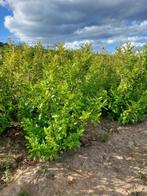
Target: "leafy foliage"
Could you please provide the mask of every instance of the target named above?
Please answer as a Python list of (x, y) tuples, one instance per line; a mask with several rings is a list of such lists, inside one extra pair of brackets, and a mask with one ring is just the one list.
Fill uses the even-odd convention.
[(84, 127), (87, 122), (95, 123), (100, 121), (103, 116), (108, 116), (124, 124), (137, 122), (143, 119), (147, 106), (147, 47), (140, 51), (136, 51), (128, 43), (127, 47), (122, 47), (117, 49), (114, 54), (110, 54), (104, 51), (97, 53), (93, 53), (90, 45), (83, 46), (78, 50), (68, 50), (64, 48), (62, 44), (58, 44), (56, 50), (46, 49), (38, 42), (35, 47), (30, 47), (25, 44), (17, 46), (10, 42), (9, 44), (4, 46), (0, 52), (1, 57), (0, 62), (0, 128), (0, 134), (15, 120), (20, 121), (25, 132), (29, 150), (32, 157), (36, 158), (55, 159), (61, 150), (75, 149), (80, 146), (80, 139), (84, 132)]

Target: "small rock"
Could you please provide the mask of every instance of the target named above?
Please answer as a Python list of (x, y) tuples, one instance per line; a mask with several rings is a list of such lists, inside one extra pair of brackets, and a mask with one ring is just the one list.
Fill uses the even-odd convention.
[(67, 178), (68, 182), (68, 184), (72, 184), (75, 183), (76, 179), (76, 178), (72, 176), (68, 176)]

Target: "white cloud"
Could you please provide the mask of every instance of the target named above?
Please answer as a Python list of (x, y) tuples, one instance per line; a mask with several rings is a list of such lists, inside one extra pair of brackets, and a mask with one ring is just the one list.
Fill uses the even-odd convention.
[(4, 6), (5, 5), (5, 1), (4, 0), (0, 0), (0, 6)]
[(78, 47), (87, 40), (92, 40), (93, 43), (97, 43), (99, 39), (99, 43), (113, 44), (119, 42), (127, 41), (131, 41), (137, 43), (142, 43), (146, 42), (147, 28), (147, 11), (146, 0), (135, 1), (133, 0), (106, 0), (108, 1), (100, 0), (91, 0), (93, 1), (85, 0), (41, 0), (0, 0), (0, 5), (8, 5), (12, 11), (12, 16), (7, 16), (4, 21), (5, 27), (9, 29), (19, 40), (31, 43), (37, 41), (38, 39), (43, 41), (44, 45), (50, 41), (51, 45), (55, 44), (57, 41), (61, 41), (65, 42), (65, 47)]
[(141, 43), (143, 42), (131, 42), (132, 45), (136, 47), (140, 47), (139, 48), (144, 46), (146, 43), (145, 42)]
[(129, 24), (128, 26), (127, 22), (119, 23), (121, 22), (117, 23), (107, 24), (99, 26), (84, 27), (84, 28), (79, 30), (79, 28), (74, 34), (83, 35), (86, 37), (93, 35), (101, 36), (101, 37), (106, 34), (111, 36), (118, 35), (129, 35), (133, 36), (133, 35), (145, 33), (147, 34), (147, 20), (142, 22), (141, 22), (137, 24)]
[(84, 44), (92, 44), (95, 42), (92, 40), (85, 40), (83, 41), (84, 40), (80, 41), (66, 42), (64, 45), (64, 47), (70, 49), (78, 49)]
[[(139, 48), (141, 48), (147, 43), (143, 42), (129, 42), (129, 45), (130, 43), (132, 47)], [(124, 43), (122, 46), (125, 48), (127, 48), (127, 43)]]

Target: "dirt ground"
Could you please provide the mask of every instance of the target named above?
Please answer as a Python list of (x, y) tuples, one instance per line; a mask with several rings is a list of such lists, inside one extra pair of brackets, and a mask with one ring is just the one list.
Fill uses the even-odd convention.
[[(147, 118), (145, 121), (136, 125), (122, 127), (117, 125), (116, 123), (105, 120), (99, 125), (95, 126), (88, 125), (86, 129), (87, 130), (85, 135), (81, 142), (81, 148), (73, 152), (64, 152), (59, 160), (47, 162), (39, 162), (37, 163), (27, 159), (26, 151), (24, 149), (25, 142), (15, 142), (19, 139), (12, 139), (7, 143), (10, 137), (0, 139), (0, 157), (1, 163), (5, 152), (11, 160), (15, 160), (11, 166), (12, 170), (10, 180), (9, 178), (10, 183), (4, 183), (4, 186), (1, 185), (0, 196), (77, 196), (123, 196), (127, 195), (134, 196), (143, 196), (147, 195)], [(5, 182), (7, 177), (6, 173), (8, 165), (6, 161), (3, 164), (5, 167), (5, 175), (1, 173), (1, 181)], [(13, 133), (16, 138), (22, 137), (20, 132)], [(12, 149), (12, 144), (16, 144), (14, 152), (8, 150)], [(6, 149), (6, 142), (8, 146)], [(2, 163), (1, 164), (1, 170), (2, 170)]]

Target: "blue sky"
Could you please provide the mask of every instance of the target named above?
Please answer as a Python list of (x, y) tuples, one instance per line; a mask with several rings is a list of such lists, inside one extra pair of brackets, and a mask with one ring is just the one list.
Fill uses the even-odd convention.
[(0, 0), (0, 41), (6, 42), (7, 38), (11, 36), (15, 42), (25, 42), (31, 44), (35, 43), (37, 40), (41, 40), (45, 46), (48, 43), (53, 46), (60, 41), (64, 42), (66, 47), (71, 48), (77, 48), (86, 42), (91, 42), (95, 50), (102, 47), (107, 47), (111, 51), (117, 46), (126, 42), (127, 41), (131, 42), (137, 47), (141, 47), (147, 43), (147, 0), (112, 0), (74, 0), (34, 0)]
[(13, 13), (7, 8), (0, 6), (0, 41), (2, 42), (6, 42), (8, 37), (11, 36), (15, 37), (12, 35), (14, 34), (11, 34), (9, 30), (6, 28), (5, 28), (4, 24), (4, 20), (5, 16), (10, 15)]

